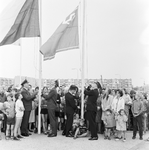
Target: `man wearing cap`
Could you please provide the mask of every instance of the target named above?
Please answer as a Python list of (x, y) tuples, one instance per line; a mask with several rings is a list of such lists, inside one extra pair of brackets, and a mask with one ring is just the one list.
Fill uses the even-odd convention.
[(25, 110), (24, 113), (21, 126), (21, 135), (24, 136), (29, 136), (28, 127), (29, 120), (31, 109), (32, 111), (32, 102), (35, 98), (38, 92), (35, 92), (31, 95), (29, 91), (29, 84), (27, 80), (24, 80), (21, 85), (22, 85), (22, 89), (21, 93), (23, 98), (22, 99)]
[(90, 89), (86, 89), (84, 93), (84, 94), (88, 96), (86, 110), (87, 110), (86, 115), (89, 122), (89, 127), (91, 134), (91, 138), (88, 139), (91, 140), (98, 140), (97, 130), (96, 126), (95, 117), (96, 119), (97, 105), (97, 99), (99, 94), (98, 91), (98, 87), (97, 83), (93, 83), (92, 82), (91, 87)]
[(48, 136), (49, 137), (56, 137), (57, 135), (57, 119), (55, 115), (56, 110), (57, 106), (57, 89), (59, 86), (58, 80), (56, 80), (54, 84), (55, 84), (54, 87), (55, 88), (52, 88), (48, 94), (44, 93), (43, 93), (42, 97), (43, 96), (47, 102), (48, 115), (49, 115), (50, 124), (52, 132), (53, 133), (49, 133)]

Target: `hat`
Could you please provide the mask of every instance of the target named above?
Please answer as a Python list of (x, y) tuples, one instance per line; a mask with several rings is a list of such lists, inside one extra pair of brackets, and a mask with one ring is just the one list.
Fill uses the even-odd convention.
[(136, 94), (136, 91), (132, 90), (130, 91), (130, 95)]
[(29, 83), (26, 79), (20, 84), (23, 86), (25, 85), (23, 84)]
[(10, 93), (9, 93), (5, 96), (7, 97), (11, 97), (14, 96)]

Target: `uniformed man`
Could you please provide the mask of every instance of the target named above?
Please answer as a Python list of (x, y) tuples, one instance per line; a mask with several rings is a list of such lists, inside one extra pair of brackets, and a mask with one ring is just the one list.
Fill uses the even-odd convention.
[(23, 98), (22, 99), (24, 106), (25, 109), (22, 121), (21, 128), (21, 135), (24, 136), (29, 136), (28, 127), (29, 120), (31, 109), (32, 111), (32, 101), (35, 99), (38, 92), (37, 91), (35, 92), (31, 95), (29, 91), (29, 84), (27, 80), (26, 79), (22, 82), (21, 86), (22, 84), (22, 89), (21, 93)]

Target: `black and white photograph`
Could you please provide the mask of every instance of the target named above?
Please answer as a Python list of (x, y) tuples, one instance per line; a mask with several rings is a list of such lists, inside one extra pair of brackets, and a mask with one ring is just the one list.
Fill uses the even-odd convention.
[(149, 150), (149, 0), (0, 0), (0, 150)]

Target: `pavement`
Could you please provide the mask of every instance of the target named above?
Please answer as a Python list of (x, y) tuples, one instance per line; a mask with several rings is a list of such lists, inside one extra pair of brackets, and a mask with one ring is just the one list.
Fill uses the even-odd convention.
[(51, 138), (46, 136), (47, 135), (39, 134), (41, 135), (36, 134), (32, 134), (31, 136), (23, 138), (21, 141), (5, 140), (4, 134), (2, 137), (2, 140), (0, 140), (0, 150), (149, 150), (149, 142), (145, 140), (149, 137), (149, 132), (144, 135), (143, 140), (139, 140), (139, 136), (137, 134), (137, 138), (134, 140), (132, 140), (132, 132), (130, 131), (127, 132), (127, 137), (126, 142), (121, 141), (115, 141), (113, 137), (111, 140), (104, 140), (103, 135), (99, 135), (99, 139), (96, 141), (90, 141), (89, 142), (88, 137), (75, 139), (67, 137), (67, 138), (61, 135), (61, 132), (58, 132), (58, 136), (56, 137)]

